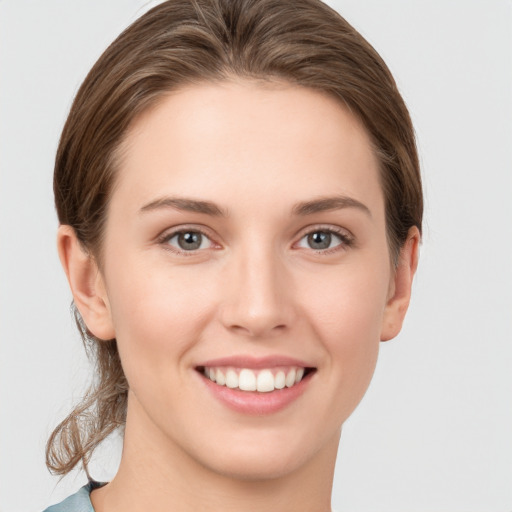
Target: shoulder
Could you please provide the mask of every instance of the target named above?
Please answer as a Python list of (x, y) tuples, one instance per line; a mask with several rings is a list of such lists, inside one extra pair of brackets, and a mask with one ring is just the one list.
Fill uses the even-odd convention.
[(44, 512), (94, 512), (94, 510), (90, 498), (91, 491), (105, 484), (103, 483), (92, 481), (81, 488), (78, 492), (70, 496), (63, 501), (47, 508)]

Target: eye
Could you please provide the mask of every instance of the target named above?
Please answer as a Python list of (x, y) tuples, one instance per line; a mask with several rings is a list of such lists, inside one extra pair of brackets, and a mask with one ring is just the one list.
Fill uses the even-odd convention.
[(196, 230), (186, 230), (182, 231), (176, 232), (166, 237), (166, 238), (162, 241), (173, 247), (179, 251), (194, 251), (204, 249), (211, 248), (213, 244), (211, 240), (203, 233)]
[(345, 234), (326, 229), (319, 229), (306, 234), (300, 239), (297, 246), (301, 248), (312, 249), (316, 251), (325, 251), (331, 249), (335, 249), (340, 246), (349, 246), (351, 243), (351, 239)]

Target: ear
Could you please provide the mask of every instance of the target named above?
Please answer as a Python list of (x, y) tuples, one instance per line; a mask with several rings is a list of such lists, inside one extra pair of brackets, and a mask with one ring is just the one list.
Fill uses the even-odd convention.
[(420, 234), (417, 227), (413, 225), (410, 229), (405, 243), (400, 250), (398, 265), (395, 269), (390, 282), (390, 286), (388, 298), (384, 312), (381, 334), (381, 341), (387, 341), (397, 336), (401, 329), (410, 301), (413, 278), (417, 268), (419, 255)]
[(74, 301), (89, 331), (95, 336), (100, 339), (106, 340), (115, 338), (115, 333), (112, 321), (109, 303), (102, 275), (93, 256), (86, 251), (78, 239), (73, 228), (68, 225), (61, 225), (58, 230), (57, 243), (60, 260), (65, 272), (73, 295)]

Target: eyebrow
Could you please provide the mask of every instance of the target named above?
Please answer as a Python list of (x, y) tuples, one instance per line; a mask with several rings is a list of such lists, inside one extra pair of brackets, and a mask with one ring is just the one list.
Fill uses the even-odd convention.
[[(162, 209), (170, 208), (183, 211), (198, 213), (219, 217), (227, 217), (227, 212), (211, 201), (197, 200), (188, 198), (164, 197), (155, 200), (143, 206), (140, 210), (141, 213)], [(368, 207), (356, 199), (346, 196), (333, 196), (331, 197), (323, 197), (309, 201), (301, 202), (295, 205), (292, 210), (293, 215), (306, 216), (321, 212), (349, 208), (355, 208), (362, 211), (371, 217), (371, 213)]]
[(322, 197), (314, 200), (298, 203), (293, 209), (293, 213), (296, 215), (304, 216), (326, 211), (348, 208), (355, 208), (362, 211), (371, 217), (371, 213), (368, 207), (361, 202), (353, 198), (346, 196), (334, 196), (330, 197)]
[(214, 203), (209, 201), (190, 199), (186, 198), (164, 197), (155, 200), (143, 206), (140, 210), (141, 213), (162, 209), (170, 208), (183, 211), (206, 214), (212, 216), (227, 216), (227, 213)]

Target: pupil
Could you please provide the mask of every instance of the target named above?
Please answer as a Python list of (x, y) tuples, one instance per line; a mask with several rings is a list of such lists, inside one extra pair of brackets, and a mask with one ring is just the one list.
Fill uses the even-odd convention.
[(187, 232), (179, 235), (178, 240), (179, 247), (185, 250), (194, 250), (199, 248), (201, 244), (201, 234), (196, 232)]
[(311, 248), (316, 249), (325, 249), (329, 247), (331, 243), (331, 234), (324, 232), (316, 232), (308, 235), (308, 242)]

